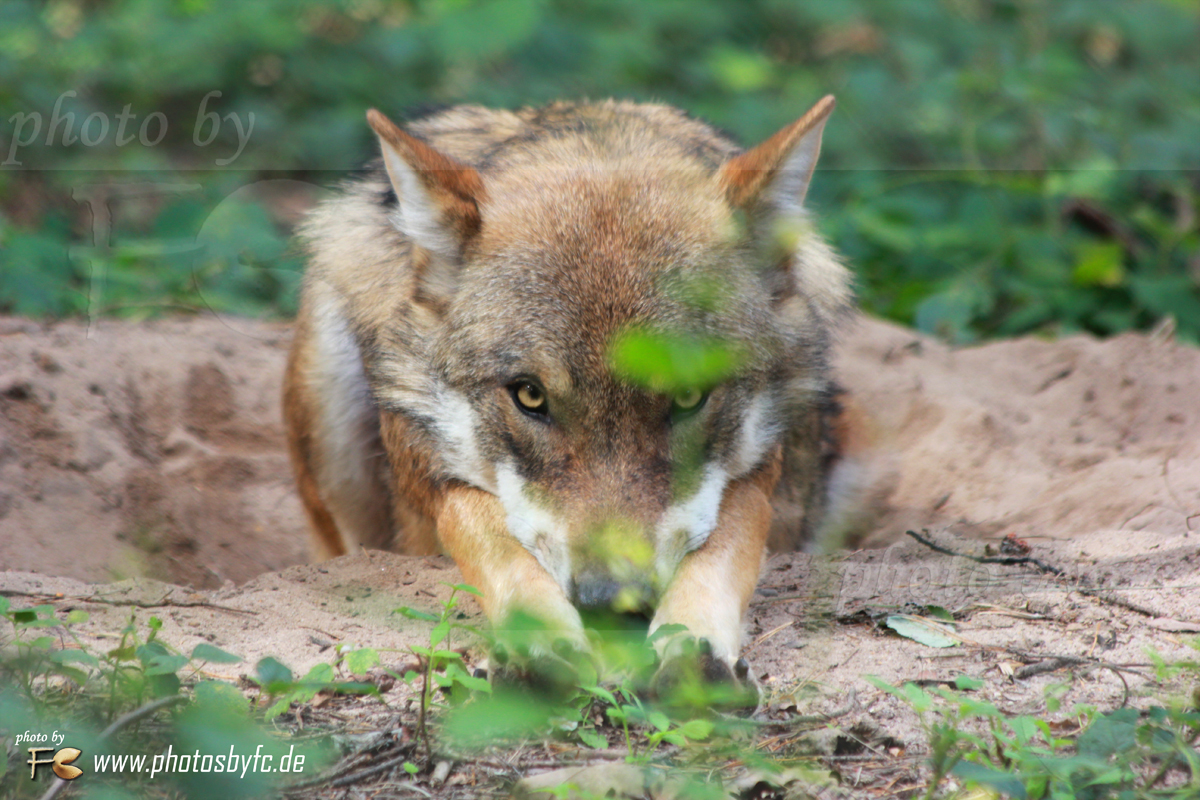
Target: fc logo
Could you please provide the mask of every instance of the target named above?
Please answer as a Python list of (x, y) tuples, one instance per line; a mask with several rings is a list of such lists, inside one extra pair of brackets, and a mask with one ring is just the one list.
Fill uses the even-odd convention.
[(72, 780), (82, 774), (83, 770), (70, 765), (82, 753), (79, 749), (67, 747), (60, 749), (49, 759), (38, 759), (38, 753), (50, 751), (54, 748), (29, 748), (30, 757), (28, 763), (31, 768), (31, 779), (35, 778), (37, 766), (51, 763), (54, 773), (63, 780)]

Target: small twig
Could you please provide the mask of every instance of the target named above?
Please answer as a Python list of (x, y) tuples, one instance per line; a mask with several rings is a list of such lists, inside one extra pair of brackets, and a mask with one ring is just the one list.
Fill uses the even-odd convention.
[[(1013, 676), (1018, 679), (1023, 679), (1055, 671), (1064, 667), (1073, 666), (1092, 666), (1106, 669), (1114, 673), (1123, 684), (1123, 699), (1120, 707), (1124, 708), (1127, 704), (1129, 697), (1129, 686), (1122, 672), (1129, 672), (1140, 677), (1146, 677), (1133, 669), (1087, 657), (1071, 656), (1048, 656), (1040, 660), (1022, 667), (1014, 671)], [(1028, 655), (1015, 651), (1008, 651), (1012, 654), (1025, 659)]]
[[(322, 775), (300, 781), (289, 785), (282, 790), (287, 793), (319, 785), (341, 785), (332, 782), (354, 774), (353, 770), (365, 761), (369, 761), (371, 754), (367, 751), (362, 751), (350, 756), (350, 762)], [(403, 763), (416, 747), (415, 742), (410, 741), (399, 746), (399, 755), (388, 759), (384, 764), (396, 762)]]
[(819, 724), (845, 716), (857, 707), (856, 691), (851, 687), (848, 694), (847, 702), (841, 707), (825, 713), (809, 715), (800, 715), (779, 721), (769, 721), (761, 723), (765, 727), (796, 727), (808, 724)]
[[(905, 533), (936, 552), (954, 557), (960, 557), (980, 563), (988, 564), (1017, 565), (1029, 564), (1035, 566), (1042, 571), (1061, 579), (1072, 578), (1063, 570), (1031, 556), (1003, 556), (995, 557), (975, 556), (955, 551), (940, 545), (913, 531), (909, 530)], [(1075, 578), (1077, 585), (1072, 587), (1075, 591), (1108, 604), (1118, 606), (1150, 618), (1163, 616), (1154, 610), (1108, 592), (1083, 585), (1083, 579)]]
[(1061, 569), (1033, 557), (1027, 556), (975, 556), (955, 551), (940, 545), (914, 531), (909, 530), (905, 533), (936, 552), (954, 557), (960, 557), (980, 563), (1008, 565), (1016, 565), (1031, 564), (1037, 567), (1042, 571), (1060, 577), (1065, 574)]
[(167, 607), (189, 608), (194, 607), (207, 608), (241, 615), (256, 616), (256, 611), (236, 608), (203, 601), (174, 601), (165, 597), (156, 601), (142, 601), (131, 599), (111, 599), (94, 595), (90, 597), (71, 598), (79, 601), (114, 606), (131, 606), (145, 609)]
[(794, 621), (789, 621), (780, 625), (768, 632), (762, 635), (747, 648), (745, 650), (742, 655), (747, 656), (751, 653), (767, 640), (784, 629), (794, 625)]
[[(188, 700), (184, 695), (171, 695), (151, 702), (118, 718), (103, 731), (96, 740), (97, 744), (103, 741), (122, 728), (152, 715), (160, 709)], [(41, 800), (54, 800), (71, 782), (56, 777), (56, 780), (43, 795)]]
[(1077, 666), (1083, 659), (1077, 660), (1054, 657), (1023, 666), (1013, 672), (1013, 677), (1017, 679), (1025, 679), (1055, 671), (1068, 666)]
[[(392, 758), (366, 769), (346, 775), (329, 782), (328, 787), (333, 788), (351, 785), (372, 776), (400, 766), (407, 760), (408, 754), (404, 754)], [(430, 793), (411, 784), (405, 785), (428, 797), (433, 797)]]

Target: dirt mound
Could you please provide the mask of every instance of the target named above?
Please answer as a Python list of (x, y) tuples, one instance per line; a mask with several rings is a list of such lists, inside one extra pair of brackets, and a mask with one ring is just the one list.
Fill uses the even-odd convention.
[(904, 329), (868, 320), (844, 343), (837, 366), (843, 380), (877, 420), (895, 470), (883, 514), (866, 542), (875, 545), (892, 542), (907, 528), (950, 526), (958, 534), (982, 538), (1015, 534), (1022, 537), (1069, 538), (1107, 530), (1145, 531), (1171, 537), (1200, 527), (1200, 352), (1163, 336), (1128, 334), (1104, 341), (1082, 335), (1051, 342), (1028, 337), (956, 350)]
[(307, 538), (284, 449), (279, 409), (280, 380), (289, 336), (288, 327), (257, 324), (236, 330), (215, 319), (194, 318), (138, 323), (103, 321), (90, 327), (72, 321), (43, 326), (17, 320), (0, 320), (0, 566), (95, 581), (145, 574), (186, 585), (216, 587), (228, 580), (237, 583), (306, 559)]

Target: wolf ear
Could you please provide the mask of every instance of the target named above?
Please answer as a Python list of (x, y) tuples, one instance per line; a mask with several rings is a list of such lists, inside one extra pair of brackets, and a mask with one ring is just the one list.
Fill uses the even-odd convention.
[(485, 197), (482, 179), (476, 170), (447, 156), (401, 129), (379, 111), (372, 109), (367, 112), (367, 120), (379, 138), (385, 167), (397, 198), (399, 213), (398, 225), (403, 233), (416, 244), (436, 254), (452, 259), (457, 258), (465, 241), (478, 232), (481, 220), (479, 205)]
[(824, 126), (835, 105), (834, 96), (828, 95), (819, 101), (800, 119), (780, 130), (760, 145), (737, 156), (722, 166), (718, 177), (728, 200), (734, 207), (749, 210), (765, 206), (777, 214), (792, 216), (800, 213), (817, 160)]

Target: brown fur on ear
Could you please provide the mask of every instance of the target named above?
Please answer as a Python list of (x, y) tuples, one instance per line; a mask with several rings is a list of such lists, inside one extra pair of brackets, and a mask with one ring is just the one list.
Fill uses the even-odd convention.
[[(385, 148), (390, 147), (409, 167), (440, 212), (443, 224), (451, 228), (462, 240), (478, 232), (481, 221), (479, 206), (486, 196), (482, 178), (475, 169), (440, 152), (402, 129), (375, 108), (367, 111), (368, 123), (380, 138)], [(403, 180), (395, 174), (393, 164), (385, 151), (385, 163), (394, 187), (399, 195), (404, 191)]]
[[(795, 190), (800, 194), (793, 200), (798, 207), (802, 199), (814, 167), (820, 143), (821, 129), (834, 108), (835, 100), (831, 94), (820, 99), (802, 118), (780, 130), (764, 142), (732, 159), (721, 168), (719, 178), (728, 200), (733, 207), (746, 208), (756, 204), (763, 191), (775, 183), (777, 177), (791, 167), (797, 170)], [(794, 165), (789, 164), (794, 150), (806, 139), (809, 146), (805, 150), (811, 150), (811, 156)]]

